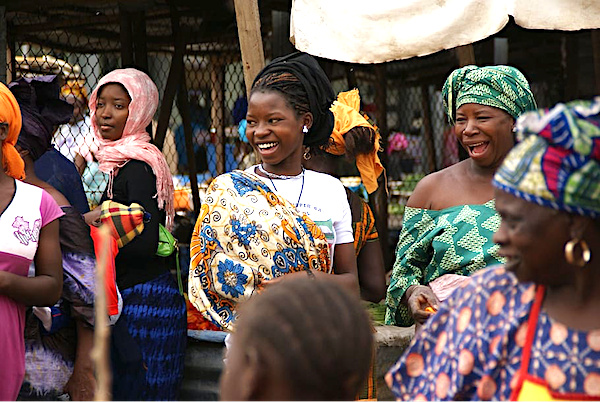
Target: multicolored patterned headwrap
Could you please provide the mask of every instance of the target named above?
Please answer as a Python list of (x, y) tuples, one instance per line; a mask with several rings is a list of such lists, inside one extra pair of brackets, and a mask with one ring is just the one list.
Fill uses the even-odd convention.
[(493, 183), (497, 188), (536, 204), (572, 213), (596, 218), (600, 216), (600, 97), (596, 97), (593, 101), (576, 101), (565, 104), (559, 104), (549, 110), (541, 110), (524, 114), (517, 120), (516, 127), (519, 143), (511, 150), (494, 176)]
[(20, 109), (17, 100), (7, 86), (0, 82), (0, 124), (6, 124), (8, 128), (7, 136), (2, 143), (2, 164), (6, 174), (16, 179), (25, 179), (24, 162), (15, 148), (22, 125), (22, 119)]
[(316, 269), (328, 273), (332, 273), (327, 241), (321, 230), (307, 215), (299, 213), (291, 203), (274, 193), (255, 175), (242, 171), (236, 170), (213, 179), (208, 189), (193, 232), (190, 246), (191, 260), (188, 285), (189, 302), (207, 319), (222, 329), (231, 330), (235, 321), (237, 304), (246, 300), (262, 289), (266, 281), (291, 273)]
[(340, 156), (346, 154), (346, 149), (345, 134), (355, 127), (366, 127), (372, 129), (375, 133), (375, 139), (374, 150), (368, 154), (360, 154), (356, 155), (356, 164), (366, 189), (369, 194), (374, 192), (378, 187), (377, 179), (383, 171), (383, 166), (380, 161), (378, 154), (380, 147), (380, 133), (360, 112), (360, 98), (358, 88), (353, 90), (339, 93), (336, 101), (334, 101), (330, 109), (334, 115), (335, 121), (330, 143), (326, 146), (325, 151), (331, 154)]
[(443, 86), (442, 93), (444, 108), (450, 124), (454, 125), (456, 110), (461, 106), (468, 103), (474, 103), (498, 108), (505, 111), (516, 119), (524, 112), (537, 109), (536, 103), (527, 80), (519, 70), (513, 67), (503, 65), (479, 67), (472, 64), (453, 71), (446, 80)]

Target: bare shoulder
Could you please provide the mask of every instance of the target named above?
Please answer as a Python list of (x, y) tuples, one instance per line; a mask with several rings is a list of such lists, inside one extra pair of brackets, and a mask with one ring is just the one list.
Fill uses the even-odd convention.
[(431, 209), (440, 209), (435, 206), (440, 205), (440, 201), (445, 200), (452, 197), (452, 195), (456, 190), (457, 183), (460, 183), (460, 178), (464, 173), (464, 161), (458, 163), (428, 175), (420, 180), (408, 201), (407, 206), (416, 208)]

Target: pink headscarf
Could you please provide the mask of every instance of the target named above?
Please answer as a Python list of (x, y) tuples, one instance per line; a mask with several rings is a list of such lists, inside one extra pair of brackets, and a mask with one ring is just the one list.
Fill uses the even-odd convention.
[[(169, 168), (163, 155), (157, 147), (150, 143), (151, 138), (146, 129), (157, 109), (159, 97), (157, 88), (149, 76), (138, 70), (131, 68), (114, 70), (103, 77), (98, 83), (88, 100), (93, 131), (100, 144), (100, 148), (96, 155), (99, 162), (99, 170), (109, 174), (108, 191), (108, 197), (112, 199), (112, 192), (113, 180), (119, 169), (132, 159), (145, 162), (151, 167), (156, 178), (158, 208), (166, 210), (166, 228), (171, 230), (173, 226), (174, 209), (173, 204), (174, 188)], [(128, 109), (129, 113), (122, 137), (118, 140), (112, 141), (103, 139), (95, 119), (97, 96), (99, 88), (108, 83), (119, 83), (125, 87), (131, 99)]]

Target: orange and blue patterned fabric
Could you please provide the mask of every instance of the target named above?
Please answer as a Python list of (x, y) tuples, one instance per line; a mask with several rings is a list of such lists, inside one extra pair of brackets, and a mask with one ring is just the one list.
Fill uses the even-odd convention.
[[(521, 363), (530, 313), (535, 297), (536, 286), (532, 283), (519, 283), (514, 275), (502, 267), (490, 267), (477, 272), (454, 293), (427, 322), (398, 362), (385, 376), (387, 384), (399, 400), (509, 400)], [(532, 342), (529, 375), (545, 379), (551, 393), (583, 395), (589, 398), (599, 399), (600, 393), (600, 330), (584, 331), (571, 329), (557, 322), (541, 310), (538, 320), (535, 337)]]
[(567, 212), (596, 218), (600, 216), (600, 205), (597, 198), (600, 193), (600, 97), (596, 97), (593, 101), (575, 101), (565, 104), (559, 104), (549, 110), (541, 110), (524, 114), (517, 120), (516, 127), (518, 143), (509, 153), (495, 175), (493, 184), (500, 189), (533, 203)]
[(218, 177), (212, 181), (207, 191), (192, 237), (190, 248), (191, 260), (188, 287), (189, 302), (207, 319), (220, 329), (232, 330), (236, 317), (236, 306), (261, 290), (266, 282), (290, 273), (313, 270), (332, 273), (327, 240), (317, 225), (306, 215), (299, 212), (291, 203), (274, 193), (257, 177), (250, 173), (237, 170)]

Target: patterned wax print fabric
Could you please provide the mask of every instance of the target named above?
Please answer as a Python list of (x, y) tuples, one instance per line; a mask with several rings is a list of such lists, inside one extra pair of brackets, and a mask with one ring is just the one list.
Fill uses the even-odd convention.
[(386, 325), (411, 326), (414, 322), (408, 308), (400, 300), (410, 285), (425, 285), (445, 274), (455, 274), (469, 276), (474, 272), (487, 266), (505, 262), (498, 254), (498, 246), (492, 240), (493, 235), (500, 225), (500, 217), (495, 208), (495, 200), (491, 200), (481, 205), (460, 205), (437, 211), (410, 207), (405, 208), (403, 225), (396, 251), (396, 258), (386, 298)]
[(519, 70), (513, 67), (500, 65), (480, 67), (469, 65), (453, 71), (444, 83), (442, 91), (443, 102), (450, 124), (454, 125), (457, 109), (464, 104), (472, 103), (495, 107), (503, 110), (515, 118), (527, 111), (534, 110), (537, 106), (527, 80)]
[[(0, 270), (23, 276), (28, 276), (29, 267), (37, 253), (40, 230), (64, 214), (49, 194), (40, 188), (15, 180), (15, 192), (11, 202), (0, 215), (0, 232), (2, 236), (0, 243)], [(0, 400), (15, 400), (20, 389), (25, 371), (25, 349), (24, 340), (25, 314), (26, 310), (25, 305), (14, 300), (4, 295), (0, 295)]]
[(516, 147), (511, 150), (494, 176), (493, 185), (516, 196), (539, 205), (595, 218), (600, 217), (600, 204), (597, 199), (600, 192), (600, 97), (596, 97), (593, 101), (576, 101), (565, 104), (559, 104), (549, 110), (542, 110), (525, 114), (517, 120), (516, 129), (519, 142)]
[[(430, 318), (398, 362), (387, 374), (385, 380), (398, 400), (509, 400), (522, 359), (523, 347), (526, 341), (527, 323), (535, 295), (536, 286), (532, 283), (518, 283), (515, 276), (500, 266), (480, 270), (454, 292), (453, 297), (442, 303), (437, 313)], [(586, 331), (573, 330), (553, 320), (542, 310), (539, 316), (531, 351), (529, 375), (545, 379), (553, 392), (586, 394), (595, 399), (600, 398), (600, 330)]]
[[(379, 239), (377, 230), (375, 224), (375, 218), (368, 204), (360, 197), (361, 209), (360, 216), (354, 217), (352, 222), (354, 238), (354, 246), (356, 255), (358, 255), (366, 243), (375, 241)], [(350, 203), (350, 197), (349, 192), (352, 190), (346, 189)]]
[(95, 259), (88, 227), (81, 214), (72, 206), (62, 206), (62, 210), (65, 214), (60, 219), (60, 238), (63, 263), (63, 286), (61, 298), (52, 308), (36, 307), (27, 311), (25, 333), (25, 356), (26, 372), (19, 396), (23, 400), (39, 399), (56, 400), (64, 394), (64, 388), (72, 374), (75, 360), (77, 344), (77, 334), (76, 321), (82, 322), (90, 328), (94, 323)]
[(315, 269), (328, 273), (332, 273), (327, 241), (320, 229), (306, 214), (300, 214), (291, 203), (274, 193), (254, 174), (237, 170), (217, 177), (210, 185), (193, 232), (191, 243), (191, 261), (189, 277), (189, 300), (205, 317), (221, 329), (231, 330), (236, 318), (236, 305), (261, 290), (265, 282), (289, 273)]

